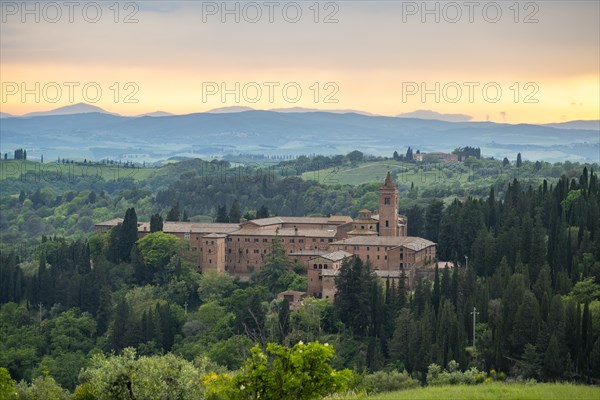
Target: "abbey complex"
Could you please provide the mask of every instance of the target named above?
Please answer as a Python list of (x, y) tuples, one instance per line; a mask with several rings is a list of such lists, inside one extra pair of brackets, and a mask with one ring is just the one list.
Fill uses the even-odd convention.
[[(411, 289), (418, 277), (430, 275), (438, 264), (442, 267), (452, 264), (436, 261), (436, 244), (423, 238), (407, 236), (407, 218), (398, 213), (399, 192), (389, 172), (379, 191), (379, 214), (373, 214), (368, 210), (361, 210), (357, 220), (347, 216), (313, 217), (291, 217), (279, 216), (234, 223), (164, 222), (163, 231), (188, 241), (192, 250), (198, 253), (198, 268), (204, 272), (211, 271), (226, 272), (247, 279), (253, 271), (260, 269), (263, 257), (268, 253), (275, 238), (280, 239), (290, 260), (304, 265), (308, 280), (308, 295), (333, 300), (335, 293), (335, 277), (344, 260), (357, 255), (364, 261), (369, 261), (378, 276), (385, 279), (406, 279), (405, 284)], [(96, 231), (106, 231), (123, 221), (119, 218), (96, 224)], [(150, 223), (138, 223), (139, 238), (150, 233)]]

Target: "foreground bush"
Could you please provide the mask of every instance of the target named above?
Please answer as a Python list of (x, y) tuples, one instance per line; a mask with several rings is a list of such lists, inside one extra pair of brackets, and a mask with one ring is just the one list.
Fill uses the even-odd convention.
[(409, 389), (419, 387), (420, 385), (419, 381), (412, 378), (407, 371), (400, 372), (396, 371), (379, 371), (372, 374), (365, 375), (362, 381), (362, 386), (365, 391), (370, 394), (395, 391)]
[(352, 372), (348, 370), (336, 371), (328, 363), (335, 354), (331, 345), (314, 342), (307, 344), (300, 342), (291, 348), (287, 348), (273, 343), (268, 344), (264, 353), (258, 345), (251, 349), (252, 355), (246, 362), (239, 373), (235, 376), (211, 374), (205, 377), (208, 397), (214, 399), (252, 399), (275, 400), (307, 400), (321, 398), (329, 394), (345, 391), (353, 376)]
[(122, 355), (112, 356), (96, 355), (92, 357), (91, 365), (80, 374), (81, 385), (76, 388), (73, 398), (77, 400), (143, 400), (162, 399), (197, 400), (203, 398), (204, 388), (200, 378), (205, 372), (197, 368), (190, 362), (171, 354), (162, 356), (138, 357), (132, 348), (125, 348)]
[(486, 373), (478, 371), (478, 369), (474, 367), (466, 371), (460, 371), (459, 364), (453, 360), (449, 362), (446, 370), (442, 370), (440, 366), (434, 363), (429, 365), (428, 369), (427, 378), (427, 386), (453, 385), (460, 384), (479, 384), (484, 382), (486, 378)]

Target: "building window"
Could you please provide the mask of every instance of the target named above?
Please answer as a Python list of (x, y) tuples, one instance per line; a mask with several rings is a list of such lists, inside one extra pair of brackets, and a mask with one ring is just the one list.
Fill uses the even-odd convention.
[(299, 239), (299, 243), (304, 243), (304, 239)]
[(385, 222), (385, 226), (388, 227), (389, 227), (389, 222), (387, 219)]
[(232, 252), (232, 249), (228, 249), (229, 254), (233, 253)]
[(210, 250), (209, 248), (208, 253), (211, 254), (212, 252), (211, 248)]
[(385, 257), (384, 255), (384, 260), (387, 260), (388, 259), (387, 254)]
[(389, 197), (385, 197), (384, 200), (384, 205), (390, 205), (390, 199)]
[(324, 239), (320, 239), (320, 242), (324, 242)]
[(255, 242), (259, 242), (259, 238), (255, 238), (254, 241)]
[(368, 252), (370, 249), (370, 247), (368, 245), (367, 248), (366, 248)]
[(265, 237), (263, 240), (263, 243), (267, 243), (268, 241), (267, 237), (266, 239)]
[(317, 263), (316, 265), (315, 263), (313, 266), (313, 269), (317, 269), (318, 267)]
[(381, 259), (380, 258), (379, 254), (378, 256), (377, 254), (377, 260)]
[(294, 243), (294, 239), (289, 239), (289, 243)]
[(190, 240), (190, 233), (184, 233), (184, 239), (186, 240)]
[(326, 264), (324, 264), (323, 267), (323, 269), (328, 269), (328, 265)]

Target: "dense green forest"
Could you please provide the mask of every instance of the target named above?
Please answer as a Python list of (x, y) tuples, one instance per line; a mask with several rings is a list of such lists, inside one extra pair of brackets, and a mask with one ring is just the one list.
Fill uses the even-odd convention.
[[(107, 389), (113, 398), (132, 398), (131, 393), (143, 390), (142, 371), (169, 371), (177, 378), (164, 384), (193, 398), (247, 398), (231, 385), (245, 386), (262, 393), (249, 371), (258, 369), (280, 371), (271, 378), (275, 381), (295, 369), (272, 367), (289, 364), (275, 360), (295, 360), (302, 365), (304, 346), (319, 341), (309, 354), (331, 366), (340, 379), (329, 383), (340, 390), (381, 391), (387, 381), (398, 382), (389, 389), (414, 387), (437, 378), (466, 383), (506, 379), (566, 380), (597, 383), (600, 378), (600, 184), (596, 173), (585, 167), (575, 172), (572, 164), (560, 166), (565, 175), (556, 179), (495, 181), (486, 187), (484, 196), (459, 195), (451, 202), (415, 195), (402, 211), (409, 215), (409, 233), (437, 241), (440, 259), (457, 261), (459, 268), (437, 270), (433, 281), (419, 281), (414, 291), (376, 278), (369, 264), (357, 259), (344, 266), (336, 284), (339, 290), (335, 303), (311, 298), (292, 311), (286, 301), (275, 300), (276, 293), (287, 288), (298, 289), (304, 284), (302, 273), (287, 261), (276, 241), (261, 270), (247, 283), (223, 274), (202, 274), (195, 270), (184, 241), (158, 231), (138, 240), (130, 227), (138, 218), (148, 220), (155, 213), (164, 214), (178, 203), (191, 217), (215, 217), (217, 208), (237, 202), (242, 212), (252, 212), (265, 205), (274, 215), (351, 214), (366, 206), (375, 209), (378, 183), (359, 185), (329, 185), (296, 177), (246, 180), (200, 175), (193, 169), (206, 167), (199, 161), (172, 166), (179, 172), (169, 180), (162, 172), (141, 181), (104, 181), (92, 188), (49, 185), (26, 190), (26, 183), (11, 180), (1, 198), (0, 307), (0, 365), (11, 375), (0, 379), (0, 384), (15, 385), (22, 398), (35, 398), (36, 391), (57, 390), (56, 398), (67, 398), (66, 389), (76, 398), (102, 398), (99, 391)], [(127, 214), (126, 222), (106, 234), (89, 234), (94, 222)], [(197, 385), (185, 386), (183, 377), (195, 377)], [(473, 308), (479, 313), (473, 339)]]

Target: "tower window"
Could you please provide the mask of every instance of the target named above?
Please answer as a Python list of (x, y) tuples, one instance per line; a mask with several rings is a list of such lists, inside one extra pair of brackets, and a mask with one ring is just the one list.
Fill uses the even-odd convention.
[(385, 226), (388, 227), (389, 227), (389, 222), (387, 219), (385, 222)]
[(389, 197), (385, 197), (384, 200), (384, 205), (390, 205), (390, 199)]

